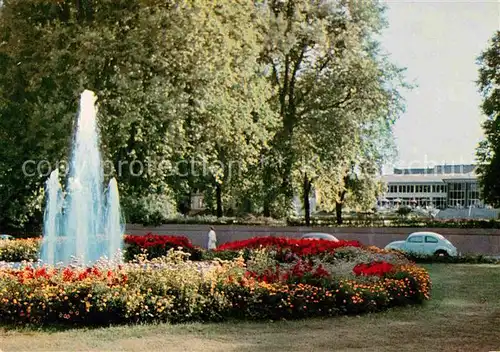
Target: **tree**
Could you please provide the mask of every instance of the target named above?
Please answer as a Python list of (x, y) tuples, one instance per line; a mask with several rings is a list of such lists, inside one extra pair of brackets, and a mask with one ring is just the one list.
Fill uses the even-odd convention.
[[(290, 0), (271, 2), (268, 44), (264, 56), (272, 69), (271, 79), (276, 88), (275, 104), (280, 113), (282, 124), (273, 141), (271, 160), (280, 161), (265, 170), (264, 177), (267, 185), (275, 186), (268, 193), (266, 202), (271, 204), (278, 195), (285, 197), (285, 205), (295, 189), (301, 190), (307, 223), (309, 223), (309, 194), (315, 182), (327, 208), (330, 201), (340, 210), (350, 187), (362, 181), (363, 190), (375, 190), (377, 166), (387, 160), (384, 156), (392, 139), (391, 127), (401, 112), (402, 103), (398, 91), (403, 85), (400, 69), (391, 64), (375, 39), (385, 24), (383, 16), (384, 7), (376, 2), (335, 2)], [(373, 200), (372, 192), (366, 195), (367, 199)], [(270, 213), (269, 204), (265, 208), (266, 215)], [(379, 141), (377, 149), (371, 141)], [(351, 195), (350, 199), (362, 200)]]
[(481, 141), (477, 150), (478, 168), (479, 180), (482, 187), (482, 191), (485, 202), (496, 207), (500, 207), (500, 31), (497, 31), (493, 36), (487, 49), (478, 57), (479, 71), (479, 79), (477, 83), (483, 98), (481, 107), (483, 112), (487, 119), (483, 124), (483, 128), (485, 135), (485, 139)]
[[(144, 172), (137, 176), (130, 166), (134, 161), (150, 159), (154, 161), (168, 159), (175, 149), (177, 126), (181, 118), (172, 113), (171, 82), (162, 78), (167, 72), (164, 60), (154, 60), (163, 40), (160, 21), (165, 21), (167, 12), (154, 12), (152, 8), (141, 6), (139, 2), (93, 1), (23, 1), (11, 0), (4, 3), (1, 14), (2, 47), (1, 54), (6, 65), (1, 77), (1, 98), (5, 103), (2, 110), (3, 131), (21, 141), (15, 145), (10, 145), (2, 159), (12, 169), (21, 170), (20, 163), (30, 159), (38, 162), (47, 160), (54, 169), (56, 163), (65, 160), (68, 154), (69, 139), (80, 92), (84, 89), (94, 90), (98, 94), (99, 116), (105, 158), (111, 160), (124, 198), (138, 196), (143, 192), (166, 192), (165, 172), (155, 174)], [(42, 189), (45, 176), (36, 173), (35, 177), (0, 181), (13, 189), (11, 196), (18, 200), (30, 199), (29, 194)], [(16, 214), (29, 213), (29, 209), (19, 209)], [(7, 203), (7, 210), (13, 208)]]
[[(31, 217), (40, 217), (45, 176), (18, 179), (15, 173), (26, 159), (50, 161), (51, 167), (68, 156), (69, 137), (80, 92), (84, 89), (94, 90), (98, 94), (99, 118), (105, 159), (112, 161), (111, 172), (118, 180), (125, 207), (145, 214), (150, 207), (155, 222), (187, 199), (195, 189), (205, 192), (214, 212), (220, 217), (229, 206), (255, 208), (262, 204), (265, 215), (285, 216), (293, 195), (302, 189), (306, 209), (311, 188), (316, 188), (336, 201), (347, 186), (346, 172), (367, 185), (379, 160), (367, 141), (384, 140), (375, 126), (390, 127), (391, 98), (396, 86), (390, 75), (396, 72), (384, 66), (373, 37), (382, 26), (382, 7), (375, 2), (287, 0), (254, 1), (248, 0), (207, 2), (202, 0), (182, 1), (96, 0), (6, 0), (0, 10), (0, 133), (2, 149), (0, 153), (0, 223), (21, 226)], [(149, 202), (170, 203), (149, 206)]]
[[(0, 161), (5, 170), (19, 170), (24, 159), (49, 160), (51, 166), (68, 157), (69, 136), (79, 93), (84, 89), (94, 90), (98, 94), (99, 118), (105, 159), (112, 161), (111, 173), (117, 177), (125, 209), (136, 209), (155, 199), (175, 203), (196, 187), (217, 189), (219, 215), (222, 210), (222, 195), (238, 188), (243, 176), (230, 179), (222, 166), (235, 159), (243, 171), (256, 163), (272, 132), (273, 112), (268, 108), (269, 85), (257, 60), (260, 49), (260, 35), (254, 27), (255, 8), (251, 0), (209, 2), (198, 0), (186, 1), (91, 1), (8, 0), (1, 8), (0, 29), (3, 36), (0, 57), (3, 63), (0, 74), (0, 94), (2, 122), (0, 133), (10, 137), (3, 142), (9, 145)], [(0, 207), (1, 214), (10, 216), (15, 200), (20, 202), (12, 216), (28, 215), (32, 197), (42, 200), (44, 176), (14, 180), (12, 173), (0, 174), (0, 184), (8, 185), (1, 189), (10, 201)], [(195, 159), (204, 163), (191, 170), (191, 162)], [(174, 209), (170, 207), (152, 205), (151, 209)]]
[[(279, 207), (287, 209), (296, 188), (301, 189), (305, 208), (309, 209), (308, 196), (316, 179), (329, 177), (337, 181), (324, 183), (342, 189), (345, 170), (350, 170), (360, 149), (361, 131), (380, 115), (382, 110), (387, 112), (385, 123), (395, 118), (390, 113), (392, 95), (399, 87), (390, 86), (397, 80), (393, 77), (399, 71), (385, 64), (374, 37), (383, 27), (383, 6), (372, 1), (354, 2), (343, 1), (335, 2), (295, 0), (267, 1), (267, 22), (265, 28), (268, 38), (261, 58), (269, 65), (270, 79), (275, 89), (274, 104), (280, 115), (281, 124), (271, 144), (273, 148), (267, 158), (271, 161), (264, 171), (264, 182), (268, 187), (264, 203), (264, 215), (271, 215), (272, 205), (280, 199)], [(306, 210), (306, 221), (310, 216)]]
[(186, 31), (179, 31), (177, 37), (173, 38), (178, 45), (175, 54), (183, 73), (184, 89), (180, 89), (180, 95), (185, 103), (183, 126), (187, 143), (180, 160), (189, 161), (192, 170), (187, 170), (186, 177), (176, 179), (183, 184), (186, 192), (201, 188), (210, 204), (212, 193), (215, 198), (215, 211), (218, 217), (223, 215), (223, 205), (239, 194), (248, 181), (245, 175), (250, 168), (258, 164), (261, 151), (266, 148), (268, 140), (272, 137), (276, 117), (268, 102), (271, 92), (269, 83), (262, 73), (263, 67), (258, 62), (262, 38), (254, 24), (256, 16), (254, 2), (245, 0), (215, 2), (195, 1), (181, 7), (185, 13), (182, 21), (187, 23), (178, 27), (193, 31), (196, 35), (191, 38), (185, 38)]

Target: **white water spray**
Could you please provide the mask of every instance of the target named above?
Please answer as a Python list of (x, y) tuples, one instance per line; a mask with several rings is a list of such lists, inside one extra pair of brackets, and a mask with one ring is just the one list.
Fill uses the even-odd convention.
[(82, 264), (89, 265), (105, 257), (109, 259), (115, 259), (123, 247), (123, 232), (124, 228), (121, 218), (117, 183), (114, 178), (110, 180), (107, 190), (107, 199), (104, 203), (103, 172), (99, 147), (99, 134), (97, 123), (96, 95), (92, 92), (87, 90), (81, 94), (79, 113), (73, 143), (69, 174), (66, 186), (66, 194), (63, 198), (57, 170), (53, 171), (46, 185), (46, 206), (44, 220), (44, 236), (41, 253), (41, 259), (43, 263), (53, 265), (60, 263), (67, 264), (76, 259)]

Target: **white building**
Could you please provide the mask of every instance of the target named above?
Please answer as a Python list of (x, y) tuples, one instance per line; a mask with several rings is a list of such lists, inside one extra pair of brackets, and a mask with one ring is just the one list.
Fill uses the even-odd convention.
[(378, 201), (379, 205), (397, 206), (398, 205), (421, 206), (430, 206), (441, 209), (452, 208), (485, 207), (481, 199), (479, 186), (474, 165), (439, 165), (432, 168), (413, 168), (403, 169), (395, 168), (393, 174), (381, 176), (387, 187), (384, 195), (380, 197)]

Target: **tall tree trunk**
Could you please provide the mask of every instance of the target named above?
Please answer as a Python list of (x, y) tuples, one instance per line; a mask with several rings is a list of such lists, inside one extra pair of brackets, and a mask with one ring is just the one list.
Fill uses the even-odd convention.
[(216, 214), (218, 218), (222, 217), (223, 216), (222, 199), (222, 192), (221, 185), (218, 183), (216, 183)]
[(263, 217), (271, 217), (271, 207), (276, 197), (275, 183), (276, 181), (273, 173), (275, 170), (273, 169), (274, 165), (269, 165), (263, 164), (263, 181), (264, 187), (263, 192), (264, 190), (263, 209)]
[(343, 221), (342, 214), (342, 203), (337, 201), (336, 204), (336, 221), (337, 225), (342, 225)]
[(265, 217), (269, 217), (271, 216), (270, 211), (270, 203), (266, 196), (266, 199), (264, 199), (263, 210), (263, 216)]
[(307, 173), (304, 173), (303, 186), (303, 201), (305, 217), (305, 222), (306, 226), (310, 226), (310, 202), (309, 197), (311, 189), (311, 184), (308, 178), (308, 177)]
[(338, 201), (336, 203), (336, 219), (337, 225), (342, 225), (343, 223), (342, 210), (345, 197), (346, 193), (345, 189), (344, 191), (342, 191)]

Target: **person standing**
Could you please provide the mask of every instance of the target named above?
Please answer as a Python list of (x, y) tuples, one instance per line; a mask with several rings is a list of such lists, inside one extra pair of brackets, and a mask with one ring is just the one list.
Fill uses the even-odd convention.
[(207, 246), (208, 250), (212, 250), (216, 249), (217, 245), (217, 240), (215, 231), (213, 226), (211, 226), (208, 235), (208, 242)]

